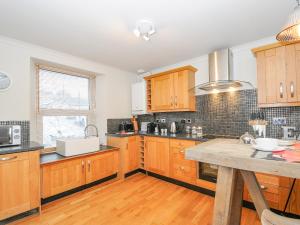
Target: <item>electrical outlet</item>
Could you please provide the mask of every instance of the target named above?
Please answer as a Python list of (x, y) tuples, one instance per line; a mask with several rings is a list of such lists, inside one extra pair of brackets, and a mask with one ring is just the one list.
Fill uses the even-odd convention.
[(162, 121), (160, 119), (156, 119), (156, 122), (159, 123)]
[(286, 118), (284, 117), (274, 117), (272, 120), (273, 125), (286, 125), (287, 123)]
[(192, 123), (192, 120), (190, 119), (186, 119), (186, 123), (192, 124), (190, 123)]
[(166, 119), (164, 118), (165, 119), (161, 119), (160, 122), (162, 123), (166, 123)]

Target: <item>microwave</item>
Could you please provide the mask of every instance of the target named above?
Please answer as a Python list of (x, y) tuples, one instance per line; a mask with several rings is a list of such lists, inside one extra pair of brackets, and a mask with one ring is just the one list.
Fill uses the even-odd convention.
[(21, 126), (19, 125), (0, 125), (0, 147), (7, 146), (21, 145)]

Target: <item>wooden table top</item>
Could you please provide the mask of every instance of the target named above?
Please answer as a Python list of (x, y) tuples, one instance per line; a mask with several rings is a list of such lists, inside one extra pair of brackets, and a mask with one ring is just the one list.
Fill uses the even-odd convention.
[(258, 151), (252, 148), (251, 145), (241, 144), (239, 140), (235, 139), (222, 139), (217, 138), (190, 148), (185, 151), (185, 157), (186, 159), (198, 161), (232, 168), (250, 171), (270, 174), (289, 177), (296, 178), (300, 179), (300, 163), (291, 162), (287, 162), (286, 160), (273, 156), (272, 152), (264, 152)]

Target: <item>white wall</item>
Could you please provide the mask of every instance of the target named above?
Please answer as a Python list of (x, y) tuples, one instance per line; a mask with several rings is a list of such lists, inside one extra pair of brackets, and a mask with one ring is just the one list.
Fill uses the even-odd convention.
[[(260, 46), (276, 42), (275, 37), (269, 37), (264, 39), (251, 42), (237, 46), (229, 47), (232, 51), (233, 55), (233, 79), (251, 82), (254, 87), (256, 87), (256, 60), (254, 56), (251, 51), (251, 49)], [(160, 72), (178, 67), (187, 65), (191, 65), (197, 68), (198, 70), (196, 73), (196, 85), (208, 82), (208, 73), (209, 75), (208, 66), (208, 54), (206, 54), (195, 58), (182, 61), (177, 63), (152, 70), (149, 72), (142, 75), (146, 76)]]
[(4, 37), (0, 37), (0, 71), (6, 72), (12, 79), (12, 85), (10, 89), (5, 92), (0, 92), (0, 120), (31, 120), (31, 139), (36, 141), (36, 133), (34, 119), (34, 99), (33, 95), (35, 86), (33, 81), (34, 73), (32, 59), (39, 60), (62, 65), (69, 68), (87, 71), (97, 74), (96, 83), (97, 87), (96, 100), (96, 119), (100, 132), (102, 142), (105, 142), (106, 122), (106, 118), (128, 118), (131, 114), (131, 85), (136, 79), (136, 75), (128, 72), (70, 55), (41, 47), (22, 42)]

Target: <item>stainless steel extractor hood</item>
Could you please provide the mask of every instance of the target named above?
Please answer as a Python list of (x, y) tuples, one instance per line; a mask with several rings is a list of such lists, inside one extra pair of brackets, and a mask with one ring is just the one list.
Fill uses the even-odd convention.
[(199, 89), (206, 92), (215, 91), (227, 91), (243, 89), (252, 89), (253, 87), (250, 82), (241, 81), (233, 79), (232, 74), (233, 67), (232, 52), (228, 49), (224, 49), (222, 50), (216, 51), (209, 54), (209, 82), (202, 84), (198, 85), (195, 89)]

